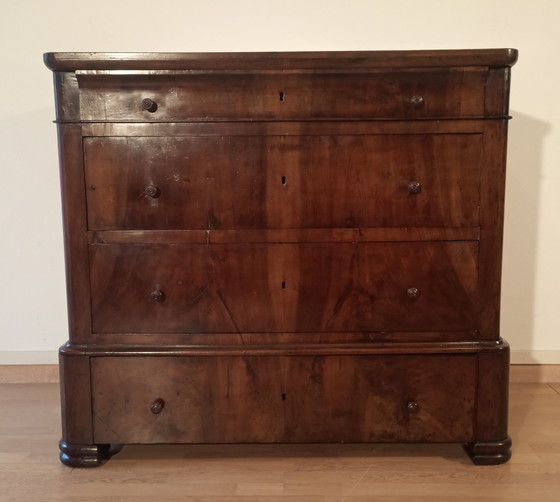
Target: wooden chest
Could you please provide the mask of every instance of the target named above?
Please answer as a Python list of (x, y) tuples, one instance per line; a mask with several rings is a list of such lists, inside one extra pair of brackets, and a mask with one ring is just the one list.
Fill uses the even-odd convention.
[(500, 272), (510, 69), (518, 56), (514, 49), (439, 51), (208, 54), (166, 53), (47, 53), (44, 60), (54, 74), (65, 229), (70, 339), (60, 350), (63, 425), (60, 460), (69, 466), (94, 466), (110, 455), (110, 444), (165, 443), (460, 442), (476, 464), (495, 464), (509, 460), (511, 443), (507, 431), (509, 347), (499, 334)]

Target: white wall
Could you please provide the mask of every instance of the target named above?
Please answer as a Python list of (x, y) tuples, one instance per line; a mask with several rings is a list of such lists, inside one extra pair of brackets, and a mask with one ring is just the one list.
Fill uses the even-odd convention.
[(316, 0), (159, 0), (97, 0), (93, 3), (64, 0), (0, 0), (1, 18), (0, 143), (0, 364), (55, 363), (57, 348), (67, 337), (61, 222), (51, 72), (42, 64), (42, 53), (48, 51), (231, 51), (415, 49), (513, 47), (520, 50), (520, 60), (513, 70), (508, 186), (503, 285), (502, 335), (511, 342), (514, 362), (540, 362), (560, 364), (560, 304), (559, 300), (560, 212), (560, 72), (558, 65), (560, 2), (554, 0), (431, 0), (418, 1)]

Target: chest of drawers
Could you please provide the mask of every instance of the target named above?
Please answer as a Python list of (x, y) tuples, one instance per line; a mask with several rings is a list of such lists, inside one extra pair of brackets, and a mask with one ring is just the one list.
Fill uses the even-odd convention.
[(478, 465), (507, 462), (511, 444), (507, 430), (509, 346), (499, 335), (500, 271), (510, 70), (518, 54), (512, 49), (446, 51), (205, 54), (167, 53), (46, 53), (45, 62), (54, 73), (64, 217), (70, 338), (60, 351), (62, 406), (61, 461), (70, 466), (96, 466), (109, 456), (112, 443), (458, 442)]

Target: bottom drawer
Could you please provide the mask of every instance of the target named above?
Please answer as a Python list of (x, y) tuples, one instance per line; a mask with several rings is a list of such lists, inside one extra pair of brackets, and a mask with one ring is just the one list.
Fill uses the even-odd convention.
[(476, 355), (329, 355), (325, 356), (226, 356), (92, 357), (93, 426), (95, 443), (228, 443), (251, 442), (261, 443), (366, 442), (459, 442), (472, 440), (475, 397)]

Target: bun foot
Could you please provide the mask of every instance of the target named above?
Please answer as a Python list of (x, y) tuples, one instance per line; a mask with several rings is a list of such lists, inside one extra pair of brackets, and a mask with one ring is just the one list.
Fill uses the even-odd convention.
[(463, 446), (465, 450), (475, 465), (497, 465), (507, 462), (511, 457), (511, 450), (512, 440), (508, 435), (506, 438), (500, 441), (494, 442), (466, 443)]
[(100, 465), (102, 461), (108, 459), (117, 452), (111, 449), (111, 444), (87, 445), (76, 445), (61, 441), (59, 444), (60, 452), (60, 459), (63, 464), (70, 467), (96, 467)]

